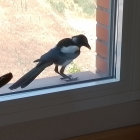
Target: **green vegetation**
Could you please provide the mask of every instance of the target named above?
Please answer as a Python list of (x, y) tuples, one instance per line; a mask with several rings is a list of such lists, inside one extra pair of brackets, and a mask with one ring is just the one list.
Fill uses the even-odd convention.
[(70, 65), (69, 70), (68, 68), (68, 73), (72, 73), (70, 74), (74, 73), (81, 72), (80, 68), (77, 66), (78, 65), (72, 62)]
[(65, 8), (65, 3), (61, 1), (57, 0), (58, 1), (54, 0), (49, 0), (49, 2), (54, 10), (55, 10), (59, 13), (63, 14), (66, 7)]
[(74, 0), (74, 2), (78, 4), (79, 7), (81, 7), (83, 12), (88, 15), (93, 15), (95, 11), (96, 7), (95, 2), (94, 4), (94, 0)]
[(69, 11), (73, 12), (82, 16), (82, 15), (87, 16), (93, 16), (95, 14), (96, 6), (96, 0), (56, 0), (58, 1), (54, 0), (47, 0), (48, 3), (49, 1), (49, 3), (54, 10), (61, 14), (64, 14), (65, 10), (69, 10)]

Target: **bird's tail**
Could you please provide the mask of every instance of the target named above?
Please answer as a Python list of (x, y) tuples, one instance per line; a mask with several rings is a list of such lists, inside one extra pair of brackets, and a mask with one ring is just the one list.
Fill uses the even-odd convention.
[(53, 63), (50, 64), (51, 63), (45, 64), (44, 64), (37, 66), (32, 69), (27, 73), (23, 76), (11, 86), (8, 88), (12, 90), (18, 88), (19, 87), (23, 88), (27, 86), (41, 73), (44, 69), (52, 64)]

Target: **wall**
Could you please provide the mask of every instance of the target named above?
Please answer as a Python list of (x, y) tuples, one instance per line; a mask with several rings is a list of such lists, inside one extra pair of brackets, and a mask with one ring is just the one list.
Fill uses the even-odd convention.
[(0, 127), (0, 140), (52, 140), (59, 140), (70, 137), (82, 135), (90, 133), (109, 129), (123, 127), (121, 126), (126, 126), (135, 124), (140, 123), (140, 102), (130, 102), (123, 104), (110, 106), (103, 108), (94, 109), (81, 112), (78, 112), (61, 116), (57, 116), (52, 118), (47, 118), (45, 119), (32, 121), (3, 127)]
[(111, 0), (97, 0), (97, 6), (96, 19), (97, 23), (96, 30), (96, 34), (97, 38), (96, 43), (96, 54), (97, 52), (96, 61), (96, 68), (98, 73), (108, 73), (109, 67), (109, 56), (110, 34), (110, 28), (111, 12)]

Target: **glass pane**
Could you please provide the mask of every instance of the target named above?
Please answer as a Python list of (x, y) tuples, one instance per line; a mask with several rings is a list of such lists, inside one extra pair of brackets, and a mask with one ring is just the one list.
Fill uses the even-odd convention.
[[(80, 34), (84, 34), (88, 39), (90, 45), (92, 49), (90, 50), (85, 47), (82, 47), (80, 56), (73, 61), (66, 69), (65, 73), (68, 74), (78, 73), (88, 71), (94, 74), (97, 74), (96, 67), (96, 6), (96, 0), (34, 0), (2, 0), (0, 3), (0, 49), (1, 53), (0, 66), (1, 66), (0, 73), (2, 75), (12, 71), (14, 77), (9, 83), (14, 83), (22, 76), (37, 65), (33, 61), (37, 59), (56, 45), (58, 41), (64, 38), (70, 38), (73, 36)], [(36, 79), (40, 79), (50, 77), (58, 76), (58, 74), (54, 72), (54, 64), (44, 70)], [(4, 93), (6, 88), (10, 87), (7, 85), (0, 89)]]

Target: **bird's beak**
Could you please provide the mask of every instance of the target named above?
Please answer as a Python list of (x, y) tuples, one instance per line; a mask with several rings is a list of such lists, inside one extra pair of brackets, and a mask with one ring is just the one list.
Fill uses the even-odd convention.
[(89, 44), (87, 43), (85, 46), (89, 49), (91, 50), (91, 48)]

